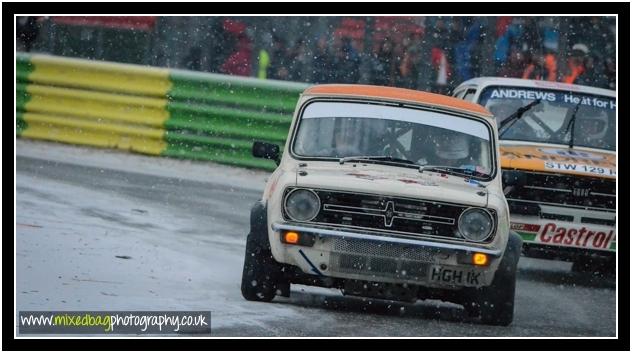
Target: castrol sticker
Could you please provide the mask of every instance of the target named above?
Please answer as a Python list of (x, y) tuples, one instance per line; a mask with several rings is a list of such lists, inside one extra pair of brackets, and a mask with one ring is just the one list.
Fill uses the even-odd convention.
[(615, 229), (593, 229), (583, 226), (562, 226), (551, 223), (547, 223), (541, 227), (536, 237), (537, 242), (545, 244), (584, 248), (599, 249), (605, 250), (611, 248), (612, 243), (616, 240)]

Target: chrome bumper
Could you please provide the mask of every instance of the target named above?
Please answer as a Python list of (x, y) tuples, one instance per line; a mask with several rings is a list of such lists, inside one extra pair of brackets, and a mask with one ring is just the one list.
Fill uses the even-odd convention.
[(272, 223), (272, 230), (277, 232), (284, 230), (311, 233), (323, 237), (338, 237), (359, 239), (395, 243), (439, 249), (468, 252), (475, 252), (484, 253), (488, 255), (496, 257), (501, 255), (502, 251), (498, 250), (459, 244), (437, 242), (425, 240), (409, 239), (373, 234), (359, 233), (311, 226), (299, 225), (288, 223)]

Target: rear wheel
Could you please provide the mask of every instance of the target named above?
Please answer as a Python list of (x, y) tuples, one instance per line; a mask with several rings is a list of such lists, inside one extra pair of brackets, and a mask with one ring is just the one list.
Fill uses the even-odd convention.
[(571, 269), (572, 272), (583, 273), (587, 273), (592, 271), (593, 266), (590, 260), (584, 257), (583, 257), (576, 259), (573, 263)]
[(518, 235), (512, 232), (510, 235), (506, 250), (501, 261), (490, 286), (478, 288), (468, 288), (464, 289), (464, 307), (470, 316), (479, 317), (484, 324), (505, 326), (509, 325), (513, 320), (515, 292), (515, 288), (517, 265), (519, 258), (522, 245), (522, 240)]
[(573, 262), (571, 269), (572, 272), (583, 273), (587, 273), (598, 276), (611, 276), (615, 275), (616, 269), (616, 258), (613, 256), (605, 259), (603, 258), (593, 258), (585, 256), (579, 258)]

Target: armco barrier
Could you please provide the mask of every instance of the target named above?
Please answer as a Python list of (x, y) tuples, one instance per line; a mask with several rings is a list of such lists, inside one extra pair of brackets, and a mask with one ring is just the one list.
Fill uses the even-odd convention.
[(129, 150), (141, 153), (191, 159), (198, 159), (249, 167), (274, 169), (274, 162), (253, 158), (250, 153), (253, 140), (262, 140), (284, 145), (292, 114), (300, 93), (308, 86), (303, 84), (140, 66), (43, 55), (30, 55), (18, 53), (16, 59), (16, 134), (22, 137)]

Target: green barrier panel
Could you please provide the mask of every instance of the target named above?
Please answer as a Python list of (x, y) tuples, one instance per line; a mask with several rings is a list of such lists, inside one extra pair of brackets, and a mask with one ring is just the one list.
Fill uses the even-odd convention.
[(203, 105), (179, 103), (169, 103), (167, 109), (170, 113), (170, 117), (165, 123), (165, 129), (170, 130), (197, 130), (208, 134), (220, 136), (270, 140), (269, 142), (284, 143), (291, 121), (291, 116), (287, 116), (226, 108)]
[(297, 98), (300, 93), (309, 86), (308, 84), (274, 80), (263, 80), (255, 78), (207, 73), (174, 69), (170, 71), (170, 80), (185, 83), (191, 86), (203, 87), (218, 86), (234, 89), (252, 90), (255, 92), (273, 92), (278, 95), (284, 95), (288, 97), (296, 96)]
[(16, 132), (17, 136), (20, 136), (24, 130), (28, 127), (26, 122), (23, 117), (23, 113), (21, 112), (16, 112)]
[(26, 87), (28, 85), (20, 83), (16, 83), (16, 110), (22, 112), (26, 111), (26, 105), (30, 99), (31, 97), (29, 93), (27, 92)]
[(167, 109), (173, 116), (188, 117), (191, 119), (202, 119), (214, 117), (222, 117), (245, 124), (254, 123), (258, 123), (265, 125), (282, 127), (289, 126), (292, 119), (292, 115), (283, 115), (242, 110), (217, 106), (195, 104), (191, 103), (177, 102), (167, 102)]
[(249, 128), (244, 130), (243, 126), (236, 124), (219, 124), (215, 122), (211, 123), (205, 122), (192, 122), (188, 120), (176, 118), (172, 118), (165, 123), (165, 128), (169, 131), (199, 131), (211, 136), (235, 138), (240, 138), (250, 140), (263, 140), (274, 143), (281, 144), (285, 142), (287, 134), (281, 131), (275, 129)]
[(34, 66), (30, 61), (30, 56), (26, 54), (18, 53), (16, 55), (16, 80), (19, 82), (24, 82), (28, 81), (28, 77), (30, 73), (34, 70)]
[(25, 129), (27, 129), (28, 125), (24, 119), (23, 114), (26, 110), (26, 105), (31, 97), (26, 91), (26, 84), (20, 82), (27, 82), (29, 74), (32, 72), (34, 68), (30, 61), (30, 56), (22, 53), (16, 53), (16, 127), (16, 135), (20, 136)]
[(279, 100), (272, 98), (262, 98), (247, 96), (241, 96), (233, 93), (223, 92), (219, 90), (210, 91), (198, 91), (194, 89), (182, 88), (176, 82), (169, 93), (169, 97), (173, 100), (181, 100), (202, 101), (210, 103), (215, 103), (230, 104), (234, 106), (243, 106), (268, 110), (291, 111), (295, 106), (297, 99), (290, 101)]
[(235, 156), (235, 155), (212, 154), (212, 155), (205, 152), (199, 152), (183, 150), (180, 151), (168, 148), (163, 154), (163, 156), (185, 159), (209, 161), (224, 164), (240, 167), (242, 167), (272, 171), (276, 168), (276, 164), (274, 162), (266, 160)]
[(273, 161), (253, 158), (251, 154), (252, 146), (252, 141), (195, 135), (172, 131), (168, 131), (165, 135), (165, 139), (167, 143), (167, 148), (163, 153), (165, 156), (212, 161), (240, 166), (266, 169), (273, 170), (276, 166)]
[(231, 76), (199, 73), (177, 70), (173, 70), (170, 75), (170, 79), (173, 85), (169, 93), (170, 98), (176, 101), (187, 100), (215, 103), (220, 102), (244, 106), (261, 110), (276, 110), (288, 112), (292, 112), (301, 93), (308, 85), (275, 81), (270, 81), (247, 78), (236, 78)]

